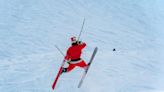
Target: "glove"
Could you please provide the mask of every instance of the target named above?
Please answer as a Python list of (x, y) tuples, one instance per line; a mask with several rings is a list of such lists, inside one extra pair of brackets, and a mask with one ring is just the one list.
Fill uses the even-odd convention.
[(82, 41), (77, 41), (77, 44), (82, 44)]
[(70, 64), (70, 61), (67, 61), (68, 64)]
[(67, 63), (70, 64), (70, 60), (63, 60)]

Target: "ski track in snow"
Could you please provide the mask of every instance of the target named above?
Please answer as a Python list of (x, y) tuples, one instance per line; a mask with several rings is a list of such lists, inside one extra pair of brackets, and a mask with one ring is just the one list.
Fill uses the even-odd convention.
[[(109, 0), (108, 1), (102, 0), (45, 0), (1, 0), (0, 3), (0, 75), (0, 92), (164, 92), (164, 88), (163, 84), (164, 80), (164, 64), (162, 60), (164, 60), (164, 34), (163, 30), (164, 20), (164, 13), (163, 0)], [(55, 91), (52, 91), (51, 86), (64, 57), (56, 50), (55, 45), (57, 45), (64, 53), (70, 44), (69, 38), (72, 36), (78, 36), (82, 23), (84, 17), (86, 20), (80, 40), (81, 40), (87, 43), (87, 47), (84, 51), (82, 56), (86, 62), (88, 62), (94, 47), (97, 46), (99, 50), (87, 75), (81, 88), (77, 88), (78, 83), (84, 70), (77, 68), (70, 73), (61, 76), (56, 87)], [(115, 52), (112, 51), (113, 48), (117, 48)]]

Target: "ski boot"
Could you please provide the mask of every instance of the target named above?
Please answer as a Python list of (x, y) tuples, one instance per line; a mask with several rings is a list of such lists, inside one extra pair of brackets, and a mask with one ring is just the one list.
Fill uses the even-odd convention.
[(67, 68), (62, 68), (62, 70), (60, 74), (60, 75), (67, 72)]

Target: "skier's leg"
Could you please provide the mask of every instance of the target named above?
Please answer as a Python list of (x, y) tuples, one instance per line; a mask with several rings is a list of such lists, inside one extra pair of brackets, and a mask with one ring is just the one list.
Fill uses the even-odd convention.
[(70, 65), (66, 68), (63, 67), (62, 70), (61, 74), (64, 73), (69, 72), (75, 68), (75, 65), (73, 64), (68, 64)]
[(73, 64), (69, 64), (68, 68), (67, 66), (67, 71), (65, 72), (69, 72), (75, 68), (75, 65)]
[(86, 64), (84, 60), (82, 60), (82, 61), (76, 64), (76, 66), (78, 66), (82, 68), (86, 69), (88, 65)]

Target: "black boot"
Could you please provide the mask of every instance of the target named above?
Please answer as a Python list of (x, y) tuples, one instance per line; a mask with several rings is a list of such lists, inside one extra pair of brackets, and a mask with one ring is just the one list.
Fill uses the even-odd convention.
[(62, 70), (61, 74), (65, 73), (66, 71), (67, 73), (67, 68), (62, 68)]

